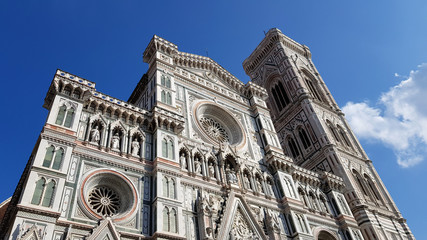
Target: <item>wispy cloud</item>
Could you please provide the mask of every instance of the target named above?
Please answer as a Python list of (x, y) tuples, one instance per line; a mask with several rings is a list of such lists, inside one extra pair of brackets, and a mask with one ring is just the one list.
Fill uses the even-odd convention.
[[(418, 66), (417, 70), (411, 71), (408, 77), (397, 85), (391, 88), (380, 96), (378, 103), (372, 106), (369, 102), (348, 102), (342, 109), (346, 116), (355, 133), (359, 138), (369, 140), (379, 141), (385, 144), (395, 152), (398, 164), (403, 167), (410, 167), (415, 165), (424, 160), (427, 153), (427, 62)], [(398, 74), (395, 74), (396, 77), (402, 77)]]

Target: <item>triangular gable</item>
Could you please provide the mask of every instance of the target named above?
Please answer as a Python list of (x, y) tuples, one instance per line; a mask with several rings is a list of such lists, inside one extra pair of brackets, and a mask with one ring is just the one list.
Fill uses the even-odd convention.
[(262, 228), (258, 224), (256, 219), (251, 212), (249, 206), (243, 200), (238, 197), (236, 197), (234, 191), (230, 195), (223, 217), (221, 226), (222, 226), (218, 233), (218, 239), (230, 239), (230, 235), (231, 236), (235, 237), (231, 239), (267, 239)]
[(36, 225), (33, 225), (32, 227), (27, 230), (27, 232), (22, 235), (19, 239), (22, 240), (41, 240), (42, 238), (39, 233), (39, 231)]
[(93, 229), (93, 233), (85, 239), (88, 240), (120, 240), (120, 235), (117, 231), (111, 219), (110, 218), (106, 218), (100, 222), (99, 226)]

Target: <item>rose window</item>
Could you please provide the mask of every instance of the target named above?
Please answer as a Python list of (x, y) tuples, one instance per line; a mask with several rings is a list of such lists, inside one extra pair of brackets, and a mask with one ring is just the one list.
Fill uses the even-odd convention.
[(214, 144), (218, 146), (224, 146), (228, 145), (239, 148), (243, 147), (245, 144), (245, 134), (239, 120), (236, 117), (242, 116), (240, 114), (231, 112), (225, 108), (215, 103), (207, 101), (198, 101), (194, 103), (192, 112), (194, 124), (201, 138), (206, 141)]
[(229, 142), (229, 137), (226, 131), (222, 125), (218, 122), (213, 119), (205, 117), (201, 117), (199, 120), (202, 126), (208, 135), (214, 139), (219, 142)]
[(103, 186), (101, 187), (97, 187), (95, 188), (89, 193), (88, 202), (91, 208), (99, 214), (103, 216), (112, 216), (118, 213), (120, 206), (120, 198), (116, 193), (116, 192), (109, 188)]

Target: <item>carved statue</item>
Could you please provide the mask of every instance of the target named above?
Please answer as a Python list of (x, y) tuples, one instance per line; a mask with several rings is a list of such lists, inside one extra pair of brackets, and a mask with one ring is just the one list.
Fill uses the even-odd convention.
[(182, 169), (187, 169), (187, 163), (186, 158), (183, 152), (180, 157), (180, 160), (182, 165)]
[(259, 192), (262, 193), (264, 192), (262, 186), (261, 182), (260, 181), (262, 180), (258, 179), (256, 181), (257, 187)]
[(215, 169), (212, 163), (210, 163), (209, 166), (209, 176), (213, 178), (215, 178)]
[(250, 181), (248, 176), (245, 172), (243, 179), (244, 183), (244, 185), (247, 189), (251, 189)]
[(201, 174), (201, 165), (200, 161), (196, 158), (194, 162), (195, 166), (195, 173), (200, 174)]
[(98, 129), (98, 128), (97, 124), (90, 132), (90, 141), (94, 143), (99, 143), (100, 137), (100, 133)]
[(228, 182), (231, 183), (236, 184), (238, 181), (236, 175), (234, 171), (234, 169), (230, 169), (230, 167), (228, 163), (226, 166), (226, 174)]
[(116, 134), (112, 137), (111, 143), (112, 141), (112, 149), (119, 150), (120, 137), (119, 137), (118, 133), (114, 133)]
[(136, 137), (132, 142), (131, 144), (132, 150), (132, 155), (136, 156), (139, 155), (140, 144), (137, 139)]

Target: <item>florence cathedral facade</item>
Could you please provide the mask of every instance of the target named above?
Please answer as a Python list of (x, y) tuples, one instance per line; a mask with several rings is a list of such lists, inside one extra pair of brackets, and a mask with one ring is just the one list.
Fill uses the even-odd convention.
[(48, 90), (43, 106), (50, 112), (13, 196), (0, 205), (0, 239), (39, 240), (198, 239), (243, 239), (402, 240), (415, 239), (372, 164), (356, 138), (313, 63), (309, 49), (286, 36), (279, 29), (271, 29), (254, 51), (242, 64), (251, 81), (244, 84), (210, 58), (179, 51), (177, 46), (157, 36), (153, 37), (143, 54), (143, 60), (149, 67), (126, 102), (97, 91), (95, 83), (58, 69)]

